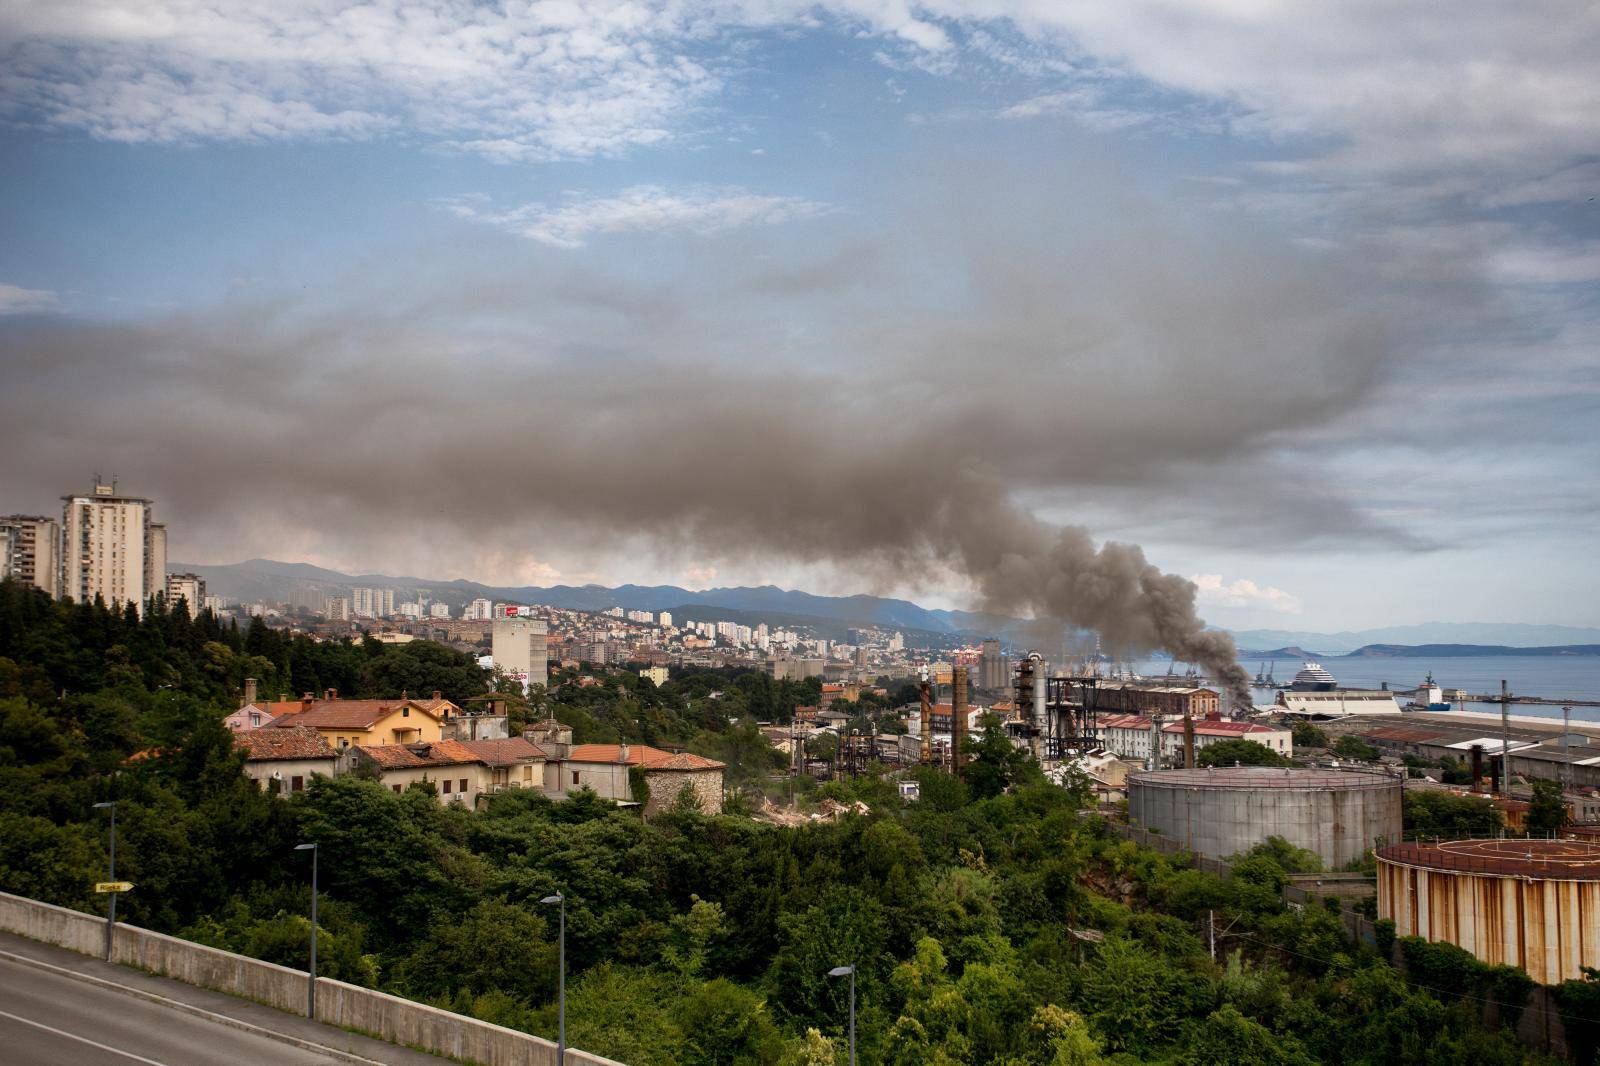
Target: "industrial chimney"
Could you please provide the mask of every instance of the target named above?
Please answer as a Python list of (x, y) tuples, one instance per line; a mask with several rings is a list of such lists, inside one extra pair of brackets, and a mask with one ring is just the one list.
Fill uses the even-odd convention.
[(955, 666), (952, 672), (952, 771), (958, 773), (965, 759), (962, 750), (967, 733), (968, 675), (966, 666)]

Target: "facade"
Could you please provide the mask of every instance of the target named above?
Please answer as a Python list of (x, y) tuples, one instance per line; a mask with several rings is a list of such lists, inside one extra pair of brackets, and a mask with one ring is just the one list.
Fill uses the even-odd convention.
[(545, 782), (546, 753), (532, 742), (519, 737), (472, 741), (446, 740), (420, 743), (352, 746), (343, 755), (343, 767), (349, 772), (364, 764), (376, 772), (380, 781), (395, 792), (402, 792), (413, 783), (431, 783), (437, 790), (441, 802), (475, 805), (480, 797), (509, 789), (541, 789)]
[(451, 617), (450, 606), (445, 603), (437, 602), (429, 605), (428, 616), (433, 619), (447, 620)]
[(558, 785), (550, 791), (568, 792), (587, 787), (603, 797), (626, 802), (634, 802), (629, 771), (636, 766), (642, 769), (649, 792), (643, 813), (647, 817), (678, 804), (680, 793), (687, 790), (694, 798), (698, 809), (707, 814), (721, 813), (724, 764), (688, 753), (673, 753), (643, 745), (613, 745), (594, 744), (574, 746), (547, 780), (553, 779)]
[(1378, 849), (1377, 903), (1379, 917), (1393, 920), (1397, 936), (1417, 936), (1460, 946), (1485, 963), (1518, 966), (1543, 985), (1584, 978), (1583, 968), (1600, 966), (1600, 843), (1572, 840), (1490, 839), (1399, 844)]
[(1402, 714), (1402, 709), (1393, 693), (1386, 690), (1333, 689), (1324, 691), (1280, 691), (1277, 703), (1286, 713), (1308, 717), (1339, 717), (1356, 714)]
[(350, 590), (351, 614), (356, 617), (365, 618), (389, 617), (395, 614), (394, 589), (388, 588), (355, 587)]
[(55, 519), (45, 516), (12, 515), (0, 517), (0, 578), (8, 576), (46, 592), (53, 597), (57, 596), (60, 582), (59, 551), (59, 526)]
[(494, 618), (492, 633), (492, 656), (495, 668), (505, 675), (520, 682), (525, 695), (532, 685), (545, 685), (548, 681), (548, 629), (543, 621), (532, 618), (510, 616)]
[[(1147, 762), (1151, 753), (1153, 739), (1160, 758), (1159, 767), (1182, 766), (1187, 728), (1182, 720), (1173, 721), (1167, 718), (1128, 714), (1101, 717), (1098, 722), (1099, 738), (1106, 749), (1124, 758)], [(1257, 723), (1223, 720), (1219, 718), (1191, 720), (1196, 754), (1208, 746), (1225, 740), (1242, 739), (1256, 742), (1285, 757), (1293, 755), (1292, 733), (1289, 729)]]
[(639, 671), (639, 676), (650, 680), (658, 688), (666, 684), (669, 679), (669, 669), (665, 666), (653, 666)]
[[(441, 738), (444, 722), (460, 713), (459, 708), (436, 692), (431, 700), (341, 700), (331, 688), (321, 700), (307, 693), (301, 700), (265, 704), (264, 709), (273, 713), (272, 728), (310, 727), (321, 734), (331, 747), (341, 749), (358, 745), (385, 745), (438, 742)], [(257, 705), (247, 704), (243, 711)]]
[(1129, 822), (1176, 840), (1195, 853), (1219, 859), (1246, 851), (1274, 835), (1292, 844), (1317, 853), (1328, 870), (1338, 870), (1361, 858), (1367, 849), (1401, 839), (1403, 779), (1386, 774), (1272, 767), (1229, 767), (1141, 771), (1127, 777)]
[(151, 522), (152, 504), (148, 499), (117, 494), (115, 485), (96, 484), (92, 494), (63, 496), (59, 594), (75, 602), (92, 602), (97, 596), (110, 606), (131, 602), (142, 608), (148, 597), (165, 588), (166, 527)]
[(1182, 718), (1186, 715), (1197, 720), (1221, 714), (1220, 693), (1211, 689), (1189, 685), (1140, 684), (1121, 682), (1100, 681), (1093, 686), (1076, 685), (1076, 695), (1089, 709), (1101, 712), (1166, 715)]
[(264, 788), (273, 789), (283, 795), (304, 790), (314, 775), (334, 776), (338, 757), (317, 731), (305, 728), (282, 729), (256, 729), (239, 731), (234, 738), (235, 747), (245, 753), (244, 772)]
[(191, 617), (195, 617), (203, 610), (207, 598), (205, 580), (198, 575), (191, 573), (176, 573), (166, 575), (165, 590), (166, 602), (169, 610), (174, 608), (180, 600), (184, 602)]

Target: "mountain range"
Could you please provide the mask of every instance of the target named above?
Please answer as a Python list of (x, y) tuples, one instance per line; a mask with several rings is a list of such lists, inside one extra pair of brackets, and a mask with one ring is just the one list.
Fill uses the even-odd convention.
[[(614, 607), (703, 617), (700, 608), (721, 609), (778, 624), (836, 627), (863, 626), (947, 636), (1000, 636), (1023, 644), (1029, 622), (994, 614), (926, 608), (907, 600), (864, 595), (833, 597), (769, 586), (692, 589), (669, 585), (496, 586), (463, 580), (442, 580), (375, 574), (354, 575), (301, 563), (256, 559), (221, 565), (170, 563), (169, 570), (196, 573), (206, 580), (209, 593), (243, 601), (286, 602), (298, 586), (334, 590), (363, 586), (422, 592), (457, 609), (478, 597), (599, 612)], [(1242, 649), (1295, 648), (1322, 655), (1344, 655), (1372, 645), (1495, 645), (1514, 649), (1600, 643), (1600, 628), (1512, 623), (1428, 623), (1329, 633), (1265, 629), (1237, 630), (1233, 634)]]

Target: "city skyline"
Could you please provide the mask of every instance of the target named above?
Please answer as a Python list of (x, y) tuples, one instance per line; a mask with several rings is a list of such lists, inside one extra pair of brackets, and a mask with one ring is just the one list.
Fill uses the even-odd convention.
[(1445, 40), (1429, 19), (1352, 10), (1308, 12), (1017, 7), (1009, 18), (959, 3), (764, 5), (587, 7), (570, 18), (424, 5), (437, 32), (419, 36), (378, 8), (355, 20), (331, 10), (146, 7), (116, 19), (101, 4), (19, 6), (0, 14), (6, 243), (0, 244), (0, 354), (8, 373), (0, 511), (43, 515), (95, 469), (116, 471), (172, 525), (171, 558), (213, 564), (257, 557), (502, 584), (765, 585), (976, 609), (980, 590), (934, 524), (969, 509), (976, 524), (1010, 507), (1143, 547), (1156, 567), (1198, 581), (1200, 614), (1215, 625), (1321, 631), (1438, 620), (1600, 625), (1588, 540), (1594, 513), (1600, 222), (1594, 27), (1577, 6), (1462, 12)]

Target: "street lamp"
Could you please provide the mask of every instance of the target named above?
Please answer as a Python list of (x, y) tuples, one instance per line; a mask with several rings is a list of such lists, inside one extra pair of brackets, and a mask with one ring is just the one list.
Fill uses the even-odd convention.
[(317, 969), (317, 947), (318, 925), (317, 914), (318, 892), (318, 857), (319, 851), (317, 843), (295, 845), (294, 851), (310, 850), (312, 854), (310, 955), (308, 971), (307, 1017), (315, 1021), (316, 1015), (315, 1000)]
[(558, 996), (558, 1053), (557, 1066), (565, 1066), (566, 1033), (565, 1022), (565, 905), (564, 894), (558, 892), (542, 898), (540, 902), (544, 904), (555, 904), (559, 906), (559, 917)]
[(855, 1011), (856, 967), (852, 965), (834, 967), (827, 974), (831, 977), (840, 977), (848, 975), (850, 979), (849, 1038), (850, 1066), (856, 1066), (856, 1024)]
[[(110, 813), (109, 880), (114, 882), (116, 878), (116, 825), (115, 821), (116, 801), (106, 801), (93, 804), (94, 809), (108, 809)], [(108, 893), (110, 898), (107, 921), (105, 929), (105, 958), (110, 962), (112, 955), (114, 926), (116, 919), (116, 901), (119, 893), (113, 891)]]

